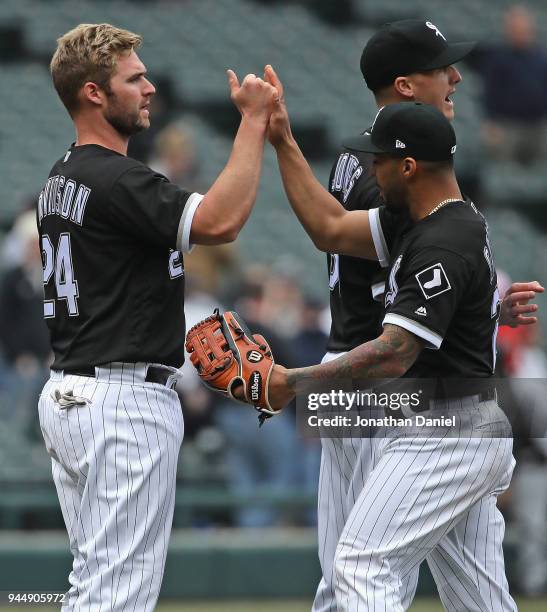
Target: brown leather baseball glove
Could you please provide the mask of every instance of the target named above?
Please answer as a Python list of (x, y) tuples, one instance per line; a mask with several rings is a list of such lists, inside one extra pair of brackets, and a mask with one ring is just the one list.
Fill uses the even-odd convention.
[(270, 405), (268, 397), (268, 383), (275, 362), (270, 348), (264, 337), (258, 334), (253, 335), (239, 315), (231, 310), (221, 315), (216, 308), (213, 314), (192, 327), (187, 333), (186, 347), (192, 362), (204, 384), (211, 389), (239, 401), (253, 405), (260, 413), (259, 417), (260, 423), (277, 413)]

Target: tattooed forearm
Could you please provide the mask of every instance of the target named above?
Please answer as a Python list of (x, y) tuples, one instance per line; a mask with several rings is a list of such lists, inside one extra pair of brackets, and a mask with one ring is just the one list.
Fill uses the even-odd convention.
[(387, 324), (381, 336), (356, 348), (337, 359), (321, 365), (287, 371), (287, 383), (293, 391), (297, 384), (306, 381), (315, 381), (341, 379), (394, 378), (402, 376), (413, 364), (423, 347), (421, 340), (411, 333), (398, 326)]

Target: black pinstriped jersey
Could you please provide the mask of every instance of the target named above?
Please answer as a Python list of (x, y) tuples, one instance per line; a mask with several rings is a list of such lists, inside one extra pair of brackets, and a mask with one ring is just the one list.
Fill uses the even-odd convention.
[(38, 201), (37, 217), (41, 243), (44, 277), (44, 315), (49, 328), (55, 358), (53, 369), (70, 370), (112, 362), (155, 362), (179, 367), (183, 362), (185, 329), (184, 310), (184, 274), (181, 250), (185, 250), (189, 235), (184, 235), (184, 217), (200, 196), (183, 190), (139, 162), (98, 145), (72, 146), (64, 157), (55, 163)]
[(409, 226), (404, 232), (397, 231), (391, 213), (384, 208), (377, 209), (370, 217), (372, 232), (381, 238), (375, 241), (380, 261), (390, 261), (385, 293), (385, 313), (382, 324), (390, 323), (406, 329), (422, 339), (426, 347), (405, 376), (413, 378), (471, 378), (492, 376), (495, 366), (495, 352), (500, 302), (495, 268), (485, 219), (472, 203), (460, 201), (449, 203), (433, 214)]
[[(331, 328), (326, 350), (334, 352), (347, 351), (378, 336), (379, 322), (382, 311), (382, 303), (374, 299), (372, 291), (378, 296), (383, 291), (384, 273), (378, 263), (358, 258), (328, 253), (327, 260), (330, 294)], [(340, 154), (330, 173), (329, 182), (329, 192), (348, 210), (365, 210), (378, 207), (383, 203), (374, 177), (370, 175), (373, 156), (367, 153), (348, 152), (345, 148)]]

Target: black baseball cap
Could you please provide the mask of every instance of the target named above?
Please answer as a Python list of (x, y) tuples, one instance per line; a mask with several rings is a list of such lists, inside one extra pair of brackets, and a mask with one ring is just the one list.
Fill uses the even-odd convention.
[(456, 149), (456, 137), (453, 127), (446, 117), (434, 106), (416, 102), (403, 102), (385, 106), (379, 111), (371, 129), (360, 136), (349, 140), (343, 143), (345, 147), (351, 150), (378, 154), (383, 153), (398, 157), (411, 157), (417, 160), (430, 161), (444, 161), (452, 158)]
[(420, 72), (448, 66), (462, 59), (471, 52), (476, 42), (464, 42), (448, 43), (436, 25), (429, 21), (413, 19), (387, 23), (369, 39), (362, 53), (360, 67), (368, 88), (374, 91), (391, 84), (399, 76), (403, 76), (416, 72)]

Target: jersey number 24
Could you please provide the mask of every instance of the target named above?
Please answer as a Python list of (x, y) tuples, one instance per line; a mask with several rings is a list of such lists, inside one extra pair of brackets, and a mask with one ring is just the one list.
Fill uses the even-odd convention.
[[(45, 234), (42, 237), (43, 279), (44, 288), (54, 277), (54, 280), (56, 289), (57, 299), (66, 301), (69, 317), (78, 316), (78, 284), (74, 277), (74, 274), (71, 251), (71, 241), (69, 233), (61, 233), (59, 239), (56, 251), (49, 235)], [(44, 299), (44, 318), (51, 318), (55, 317), (56, 311), (56, 299)]]

